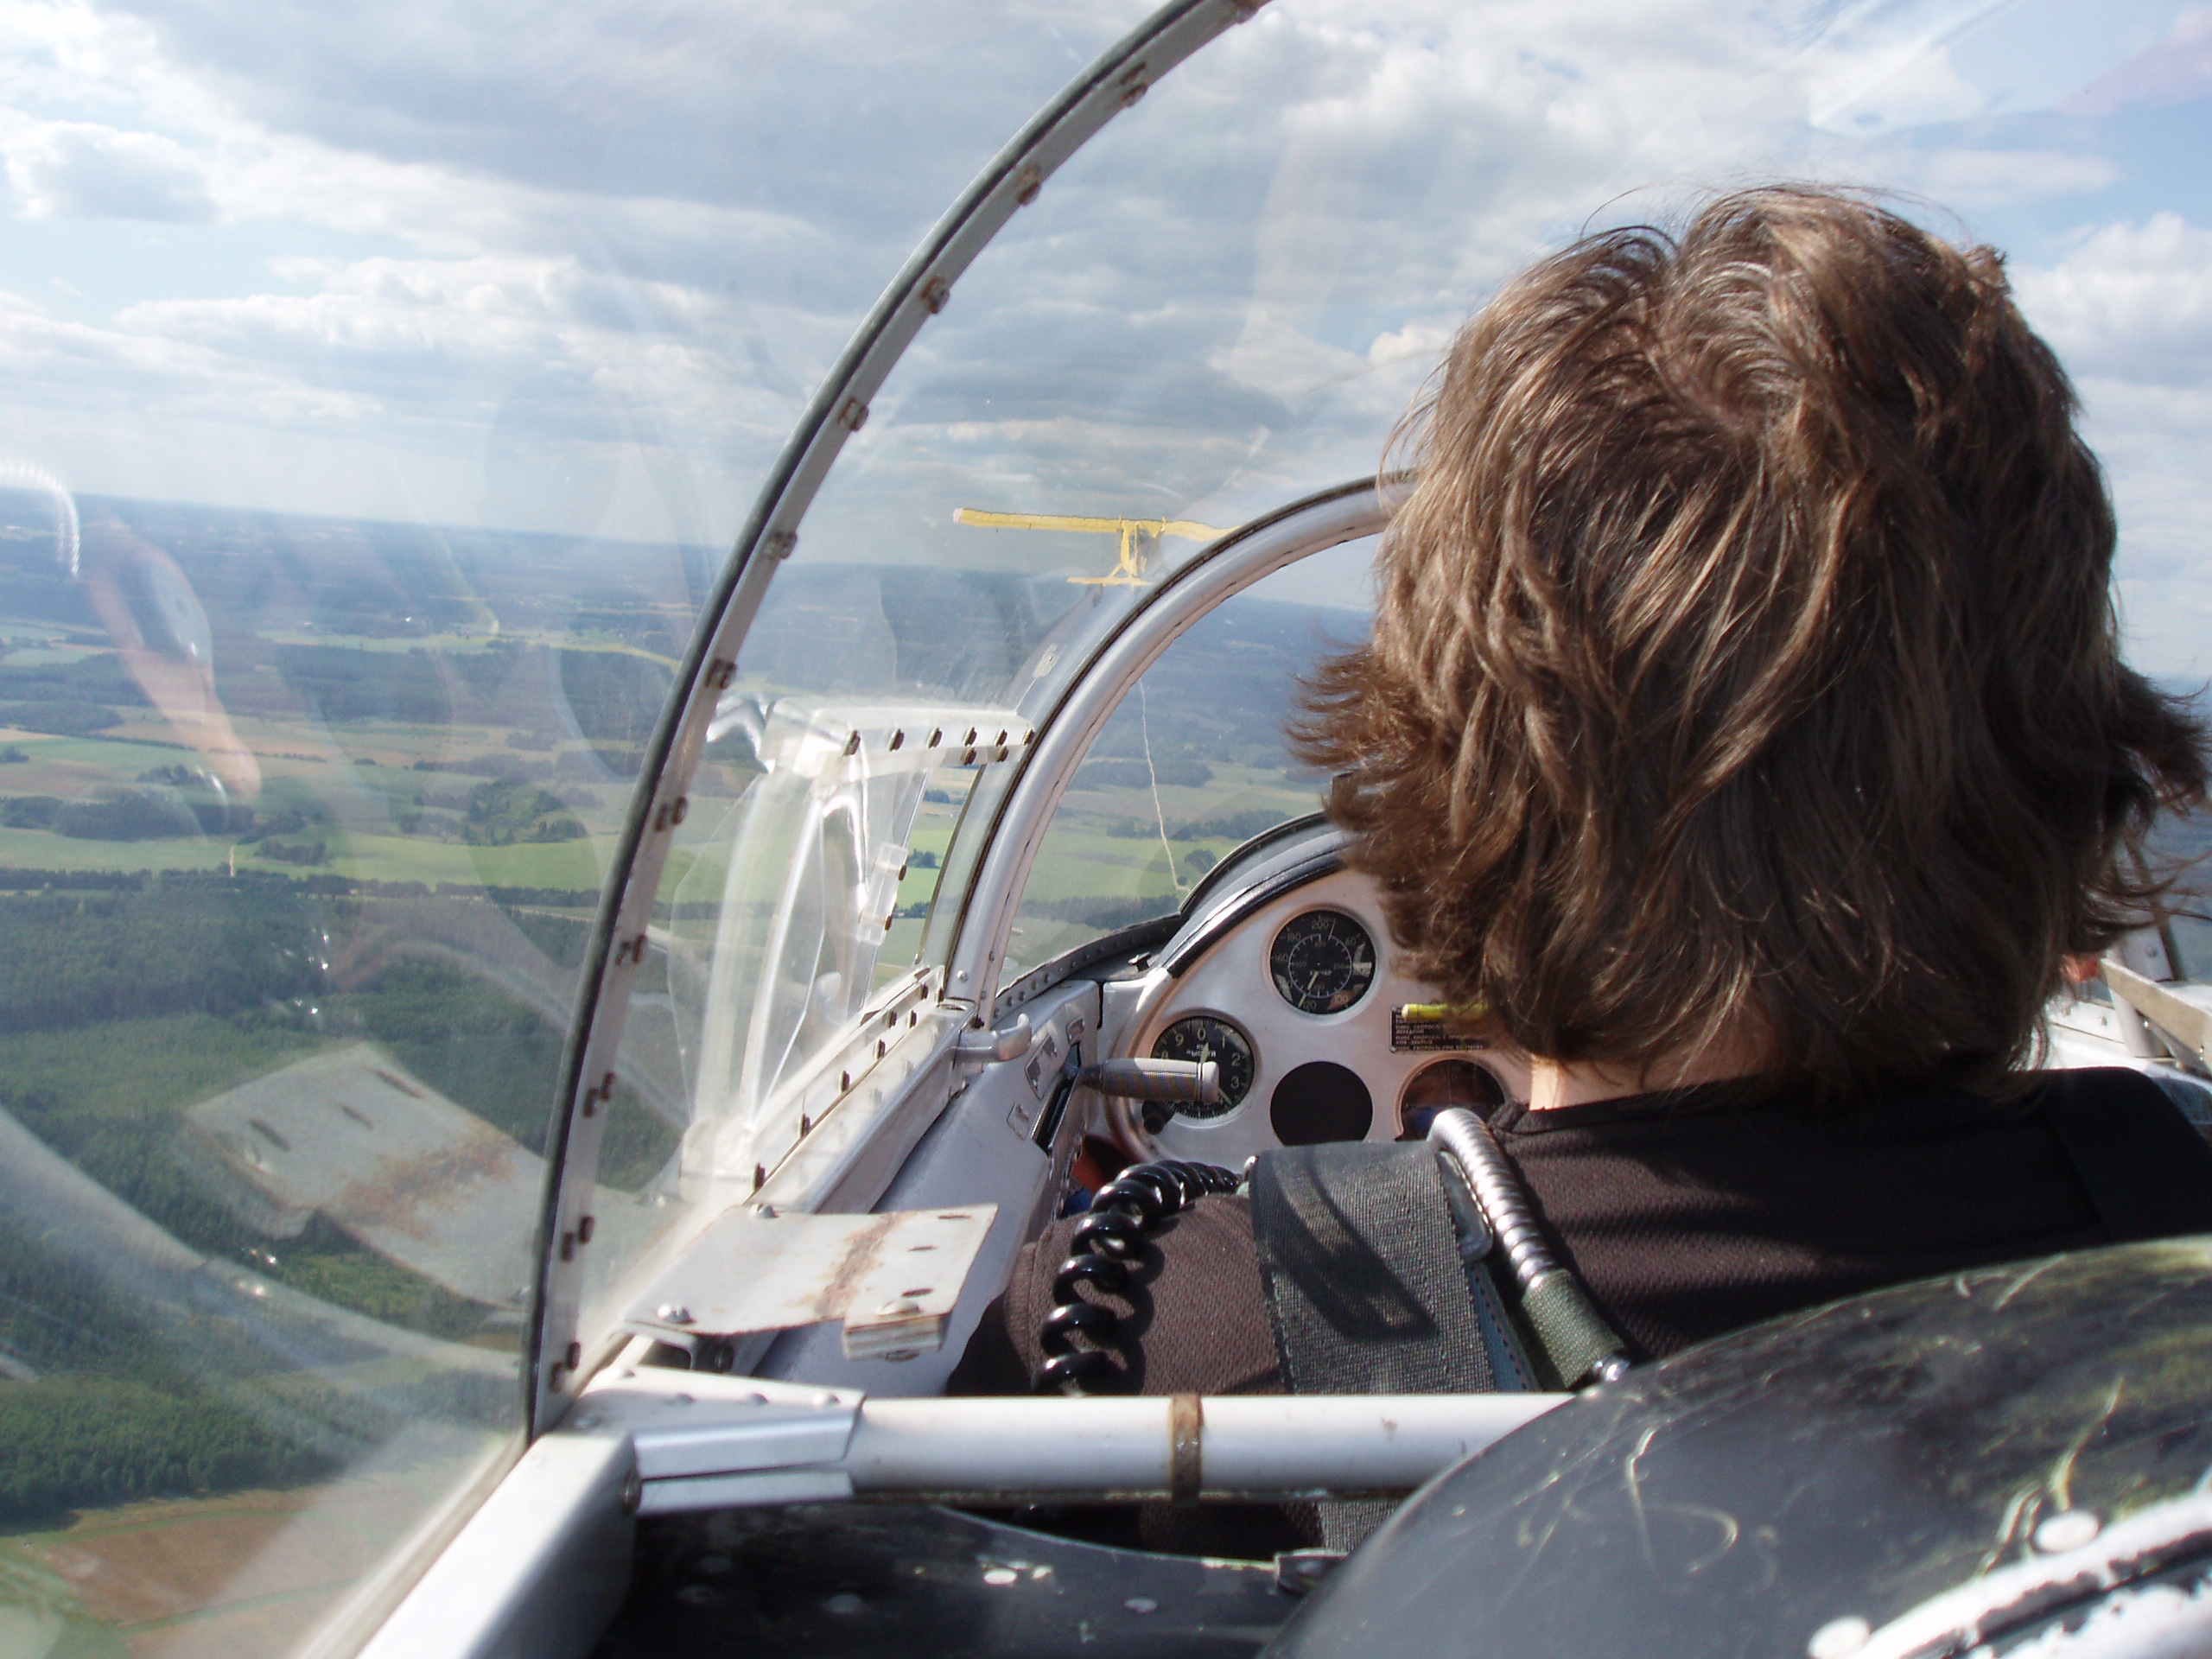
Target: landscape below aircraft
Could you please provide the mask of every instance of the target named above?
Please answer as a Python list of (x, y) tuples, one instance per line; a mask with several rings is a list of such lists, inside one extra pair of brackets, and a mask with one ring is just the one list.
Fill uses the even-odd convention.
[[(1378, 21), (1313, 0), (1174, 0), (1147, 17), (957, 7), (925, 26), (854, 7), (738, 30), (779, 91), (735, 113), (723, 53), (570, 18), (528, 62), (393, 38), (376, 86), (340, 49), (289, 39), (286, 91), (188, 22), (60, 54), (84, 82), (5, 143), (36, 299), (3, 325), (22, 352), (0, 503), (0, 1656), (1057, 1653), (1948, 1654), (2212, 1652), (2211, 1244), (2121, 1246), (1880, 1292), (1594, 1382), (1479, 1395), (948, 1398), (945, 1384), (1027, 1243), (1124, 1166), (1179, 1163), (1176, 1203), (1278, 1147), (1408, 1141), (1529, 1094), (1529, 1072), (1413, 976), (1283, 733), (1302, 674), (1366, 630), (1372, 556), (1402, 486), (1376, 463), (1452, 327), (1504, 274), (1590, 225), (1674, 213), (1681, 179), (1819, 175), (1924, 188), (2010, 251), (2022, 302), (2075, 372), (2122, 512), (2121, 604), (2141, 666), (2183, 691), (2202, 682), (2203, 181), (2194, 168), (2212, 97), (2202, 19), (2146, 0), (2090, 24), (2002, 3), (1547, 22), (1452, 7)], [(2172, 919), (2134, 933), (2046, 1011), (2049, 1065), (2133, 1067), (2212, 1128), (2212, 927), (2192, 877)], [(1080, 1517), (1145, 1504), (1402, 1501), (1363, 1546), (1235, 1560), (1147, 1551)], [(874, 302), (841, 296), (927, 206), (885, 204), (976, 156), (883, 112), (1036, 97), (1096, 54), (982, 169)], [(439, 76), (468, 78), (480, 128), (404, 128)], [(270, 219), (257, 144), (334, 172)], [(116, 394), (92, 364), (180, 378)], [(2161, 827), (2176, 851), (2210, 847), (2201, 817)]]

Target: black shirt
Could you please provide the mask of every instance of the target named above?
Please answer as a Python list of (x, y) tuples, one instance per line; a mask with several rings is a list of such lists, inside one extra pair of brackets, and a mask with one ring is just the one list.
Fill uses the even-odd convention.
[[(1745, 1109), (1728, 1089), (1693, 1089), (1537, 1112), (1507, 1106), (1491, 1125), (1533, 1196), (1554, 1250), (1639, 1359), (1664, 1357), (1697, 1342), (1777, 1315), (1916, 1278), (2113, 1242), (2042, 1108), (2056, 1086), (2095, 1106), (2100, 1090), (2145, 1087), (2138, 1075), (2087, 1072), (1999, 1103), (1942, 1088), (1896, 1092), (1846, 1109), (1812, 1113), (1776, 1104)], [(1121, 1316), (1116, 1354), (1122, 1392), (1282, 1393), (1245, 1199), (1211, 1197), (1163, 1225), (1125, 1292), (1096, 1297)], [(1043, 1357), (1037, 1338), (1077, 1219), (1058, 1221), (1020, 1255), (1005, 1294), (988, 1313), (948, 1385), (950, 1394), (1027, 1393)], [(1211, 1511), (1203, 1524), (1147, 1505), (1139, 1532), (1149, 1548), (1256, 1554), (1310, 1539), (1310, 1517), (1295, 1511)]]
[[(1521, 1171), (1556, 1251), (1640, 1359), (1656, 1357), (1777, 1314), (1932, 1274), (2111, 1242), (2032, 1091), (2017, 1100), (1997, 1103), (1946, 1088), (1896, 1093), (1840, 1111), (1731, 1107), (1729, 1091), (1707, 1087), (1535, 1112), (1509, 1105), (1491, 1121), (1502, 1146)], [(1103, 1299), (1119, 1313), (1126, 1391), (1281, 1392), (1244, 1199), (1213, 1197), (1165, 1225), (1128, 1294)], [(958, 1394), (1027, 1392), (1043, 1357), (1036, 1337), (1077, 1220), (1058, 1221), (1021, 1254), (1005, 1294), (985, 1319), (949, 1387)]]
[(1534, 1112), (1507, 1107), (1492, 1127), (1533, 1194), (1551, 1242), (1638, 1358), (1656, 1357), (1762, 1319), (1869, 1290), (1952, 1271), (2111, 1242), (2035, 1096), (1999, 1103), (1948, 1089), (1892, 1095), (1847, 1111), (1815, 1114), (1780, 1108), (1728, 1109), (1721, 1092), (1707, 1088)]

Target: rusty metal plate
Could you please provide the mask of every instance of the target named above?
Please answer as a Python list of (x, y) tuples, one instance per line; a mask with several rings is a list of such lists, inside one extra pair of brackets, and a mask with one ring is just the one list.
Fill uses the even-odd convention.
[(736, 1336), (841, 1319), (847, 1358), (881, 1357), (935, 1350), (943, 1344), (946, 1323), (997, 1211), (995, 1205), (971, 1205), (946, 1209), (857, 1215), (773, 1215), (747, 1207), (726, 1212), (627, 1309), (625, 1323), (638, 1330), (683, 1336)]

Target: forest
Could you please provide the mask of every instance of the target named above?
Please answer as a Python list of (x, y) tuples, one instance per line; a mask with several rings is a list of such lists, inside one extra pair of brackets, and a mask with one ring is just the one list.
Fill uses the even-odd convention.
[[(582, 959), (584, 918), (470, 899), (314, 893), (301, 882), (156, 876), (105, 889), (54, 887), (0, 896), (0, 1111), (180, 1243), (386, 1324), (512, 1352), (520, 1326), (378, 1258), (318, 1217), (296, 1239), (264, 1238), (213, 1198), (172, 1151), (179, 1110), (319, 1049), (368, 1039), (410, 1073), (534, 1151), (543, 1150), (559, 1066), (560, 1030), (542, 1014), (449, 957), (410, 950), (410, 938), (466, 938), (467, 919), (519, 931), (561, 971)], [(220, 1352), (220, 1334), (149, 1318), (0, 1220), (0, 1527), (48, 1526), (75, 1509), (155, 1496), (224, 1491), (320, 1478), (394, 1429), (389, 1389), (372, 1402), (292, 1381), (273, 1410), (249, 1379), (270, 1357), (250, 1347)], [(605, 1165), (611, 1178), (642, 1182), (668, 1158), (673, 1135), (626, 1089), (611, 1112)], [(512, 1421), (519, 1396), (511, 1388), (430, 1376), (416, 1390), (424, 1421), (493, 1427)]]
[[(0, 722), (29, 736), (0, 750), (27, 777), (0, 801), (22, 868), (0, 868), (0, 1113), (179, 1246), (356, 1315), (513, 1361), (523, 1333), (518, 1309), (471, 1302), (367, 1249), (316, 1211), (289, 1238), (256, 1232), (179, 1151), (181, 1116), (200, 1103), (319, 1053), (369, 1042), (396, 1069), (537, 1154), (545, 1148), (565, 1024), (596, 893), (482, 880), (380, 880), (324, 871), (349, 792), (388, 799), (413, 831), (476, 849), (582, 838), (594, 780), (636, 772), (706, 582), (706, 555), (684, 551), (683, 581), (639, 594), (607, 543), (78, 498), (87, 577), (119, 549), (154, 547), (172, 562), (170, 614), (247, 747), (279, 762), (251, 805), (231, 801), (162, 726), (92, 599), (58, 553), (43, 497), (8, 499), (23, 531), (0, 539)], [(89, 1507), (324, 1480), (373, 1452), (511, 1430), (519, 1416), (519, 1375), (423, 1365), (359, 1376), (286, 1358), (197, 1307), (94, 1275), (56, 1242), (0, 1211), (0, 1529), (48, 1528)], [(607, 1113), (607, 1179), (639, 1186), (667, 1162), (674, 1134), (625, 1085)], [(144, 843), (196, 837), (253, 848), (291, 871), (175, 873), (93, 868)], [(352, 779), (327, 760), (380, 732), (385, 772)]]
[[(191, 1014), (238, 1033), (289, 1033), (308, 1046), (368, 1038), (420, 1077), (535, 1151), (542, 1149), (556, 1082), (561, 1034), (540, 1013), (448, 959), (408, 953), (406, 903), (318, 895), (279, 880), (237, 883), (160, 877), (137, 890), (103, 893), (38, 892), (0, 898), (0, 1038)], [(520, 931), (559, 969), (579, 963), (588, 925), (581, 918), (500, 911), (486, 900), (436, 899), (439, 933), (452, 938), (454, 915), (473, 906)], [(0, 1099), (28, 1121), (51, 1123), (63, 1151), (75, 1113), (61, 1097), (25, 1099), (0, 1082)], [(401, 940), (400, 953), (376, 957), (365, 974), (342, 965), (372, 931)], [(113, 1067), (116, 1056), (105, 1046), (84, 1052), (89, 1071)], [(617, 1162), (648, 1156), (658, 1140), (648, 1135)]]
[(335, 1461), (326, 1450), (273, 1429), (178, 1364), (171, 1350), (133, 1307), (108, 1294), (91, 1275), (73, 1269), (9, 1226), (0, 1225), (0, 1345), (14, 1380), (0, 1387), (0, 1526), (11, 1529), (51, 1524), (75, 1508), (162, 1496), (289, 1485), (330, 1473)]

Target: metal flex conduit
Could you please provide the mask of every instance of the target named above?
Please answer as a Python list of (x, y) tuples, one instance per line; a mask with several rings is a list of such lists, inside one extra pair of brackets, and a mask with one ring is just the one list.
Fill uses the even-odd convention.
[(1562, 1375), (1557, 1379), (1571, 1388), (1620, 1379), (1630, 1367), (1619, 1338), (1591, 1306), (1574, 1276), (1561, 1268), (1548, 1250), (1516, 1173), (1485, 1122), (1465, 1108), (1448, 1108), (1437, 1113), (1429, 1131), (1429, 1141), (1446, 1153), (1462, 1173), (1520, 1288), (1522, 1313), (1535, 1329), (1548, 1357)]

